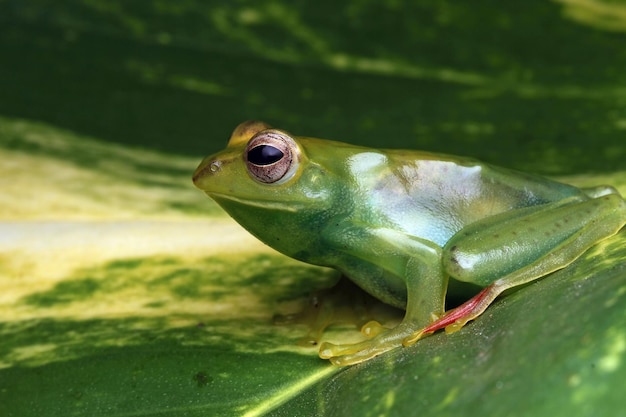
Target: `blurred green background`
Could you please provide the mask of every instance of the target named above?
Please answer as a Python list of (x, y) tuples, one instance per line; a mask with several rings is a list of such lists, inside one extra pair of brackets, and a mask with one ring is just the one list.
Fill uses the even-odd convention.
[(374, 146), (418, 148), (474, 156), (487, 161), (541, 173), (560, 174), (623, 169), (626, 152), (626, 2), (615, 0), (537, 0), (514, 2), (482, 0), (478, 2), (371, 0), (333, 1), (198, 1), (0, 0), (0, 115), (36, 120), (105, 140), (201, 157), (221, 148), (235, 125), (248, 118), (260, 119), (296, 133)]

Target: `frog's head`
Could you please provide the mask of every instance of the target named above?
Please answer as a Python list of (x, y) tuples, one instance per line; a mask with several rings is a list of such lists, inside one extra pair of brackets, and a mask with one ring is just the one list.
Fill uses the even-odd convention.
[(295, 137), (281, 130), (273, 129), (263, 122), (249, 121), (239, 125), (233, 132), (226, 149), (203, 160), (193, 175), (193, 183), (208, 194), (238, 222), (258, 238), (281, 252), (299, 259), (311, 261), (320, 246), (315, 240), (327, 219), (349, 209), (350, 204), (346, 191), (341, 157), (334, 157), (336, 143), (315, 139)]

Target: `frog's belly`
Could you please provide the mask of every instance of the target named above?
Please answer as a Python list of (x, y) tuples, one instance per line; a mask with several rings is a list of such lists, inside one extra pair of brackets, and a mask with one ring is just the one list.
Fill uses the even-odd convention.
[(405, 281), (394, 274), (379, 267), (371, 265), (360, 265), (359, 267), (353, 268), (339, 268), (341, 272), (362, 289), (374, 297), (386, 303), (395, 307), (405, 309), (407, 301), (407, 290)]

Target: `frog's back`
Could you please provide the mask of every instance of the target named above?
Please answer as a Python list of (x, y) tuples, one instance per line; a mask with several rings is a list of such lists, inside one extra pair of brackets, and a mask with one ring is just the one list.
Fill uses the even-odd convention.
[[(373, 210), (372, 215), (380, 220), (382, 226), (399, 228), (412, 235), (429, 240), (443, 246), (450, 237), (465, 226), (478, 220), (504, 212), (530, 206), (543, 204), (583, 194), (578, 188), (533, 175), (483, 164), (473, 160), (432, 154), (399, 151), (388, 153), (389, 161), (385, 169), (378, 168), (377, 176), (369, 176), (370, 186), (369, 205)], [(368, 176), (363, 176), (364, 181), (368, 180)]]

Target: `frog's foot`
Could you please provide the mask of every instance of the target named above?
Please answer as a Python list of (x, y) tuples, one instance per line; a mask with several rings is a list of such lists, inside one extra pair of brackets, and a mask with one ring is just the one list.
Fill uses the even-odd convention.
[(327, 342), (322, 343), (319, 352), (319, 356), (324, 359), (329, 359), (334, 365), (345, 366), (362, 362), (372, 358), (388, 351), (402, 346), (402, 341), (414, 332), (409, 326), (401, 324), (392, 329), (385, 329), (379, 324), (375, 322), (369, 322), (364, 327), (368, 330), (379, 331), (377, 335), (368, 340), (353, 344), (334, 344)]
[(501, 292), (500, 288), (493, 284), (484, 289), (475, 296), (460, 306), (451, 310), (442, 317), (436, 320), (429, 325), (406, 338), (403, 342), (403, 346), (408, 346), (413, 344), (425, 335), (436, 331), (443, 328), (447, 334), (455, 332), (459, 330), (470, 321), (482, 314)]

